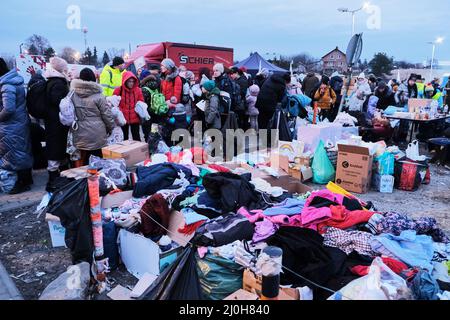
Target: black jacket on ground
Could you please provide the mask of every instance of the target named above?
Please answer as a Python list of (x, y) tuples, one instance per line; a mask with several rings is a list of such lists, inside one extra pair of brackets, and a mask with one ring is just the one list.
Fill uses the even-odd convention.
[(48, 115), (46, 119), (44, 119), (46, 140), (46, 148), (48, 160), (63, 160), (68, 157), (66, 153), (67, 143), (67, 137), (69, 128), (61, 124), (59, 117), (59, 111), (60, 113), (59, 105), (62, 99), (66, 97), (69, 92), (68, 83), (64, 78), (48, 78), (47, 87)]
[(212, 198), (221, 199), (222, 205), (222, 210), (223, 214), (231, 212), (235, 212), (240, 208), (244, 206), (250, 209), (254, 209), (260, 201), (261, 197), (250, 182), (251, 178), (251, 174), (238, 175), (231, 173), (213, 173), (205, 176), (203, 180), (203, 185), (208, 193)]

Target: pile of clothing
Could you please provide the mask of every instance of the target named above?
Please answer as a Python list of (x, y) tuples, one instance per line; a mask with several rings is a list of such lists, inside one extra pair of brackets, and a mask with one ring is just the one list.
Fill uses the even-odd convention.
[[(376, 277), (381, 287), (371, 293), (371, 298), (388, 299), (444, 299), (449, 297), (450, 280), (449, 275), (450, 239), (438, 226), (435, 218), (429, 217), (414, 219), (403, 213), (374, 211), (372, 206), (351, 195), (338, 192), (332, 188), (297, 195), (291, 194), (281, 188), (272, 186), (264, 180), (238, 170), (232, 170), (226, 166), (194, 163), (194, 152), (186, 152), (166, 155), (167, 162), (151, 162), (136, 169), (136, 182), (133, 188), (133, 198), (126, 201), (120, 206), (103, 213), (103, 221), (113, 221), (117, 228), (123, 228), (133, 233), (138, 233), (159, 244), (162, 252), (171, 248), (172, 236), (168, 230), (172, 216), (177, 210), (185, 220), (177, 232), (191, 237), (188, 254), (183, 254), (175, 263), (186, 260), (189, 274), (196, 270), (198, 284), (203, 298), (222, 299), (242, 287), (244, 269), (250, 270), (257, 275), (262, 275), (257, 263), (263, 249), (268, 246), (276, 246), (283, 250), (281, 284), (298, 288), (311, 287), (314, 300), (349, 298), (348, 288), (357, 286), (364, 289), (366, 279)], [(355, 293), (351, 299), (363, 299), (369, 296)], [(196, 151), (202, 159), (202, 152)], [(337, 292), (331, 296), (330, 290)]]

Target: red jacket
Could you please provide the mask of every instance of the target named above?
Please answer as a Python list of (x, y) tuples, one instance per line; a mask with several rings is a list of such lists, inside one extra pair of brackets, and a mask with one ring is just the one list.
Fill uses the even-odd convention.
[(173, 74), (171, 74), (165, 77), (167, 78), (161, 81), (161, 92), (165, 97), (168, 102), (172, 97), (176, 97), (178, 103), (181, 101), (183, 89), (183, 84), (181, 79), (180, 76), (176, 75), (175, 79), (173, 79)]
[[(113, 94), (122, 97), (119, 107), (123, 114), (128, 124), (140, 124), (140, 119), (138, 115), (135, 111), (136, 102), (140, 101), (144, 102), (144, 99), (141, 88), (139, 86), (139, 82), (136, 76), (131, 72), (128, 71), (123, 74), (122, 85), (121, 87), (115, 89)], [(131, 78), (135, 78), (135, 83), (134, 87), (130, 90), (125, 85), (126, 81)]]

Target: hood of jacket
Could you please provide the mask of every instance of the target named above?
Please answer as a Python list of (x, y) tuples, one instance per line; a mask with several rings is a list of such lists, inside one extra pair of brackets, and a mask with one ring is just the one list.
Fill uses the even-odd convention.
[(171, 73), (166, 75), (164, 79), (167, 81), (174, 81), (174, 80), (178, 75), (179, 77), (179, 71), (177, 67), (174, 72)]
[(213, 95), (220, 95), (220, 89), (216, 87), (212, 90), (212, 91), (208, 93), (208, 97), (211, 97)]
[(44, 73), (44, 77), (48, 79), (51, 78), (62, 78), (67, 80), (68, 78), (65, 74), (61, 73), (58, 71), (50, 67), (48, 67), (48, 68)]
[(271, 76), (270, 79), (272, 82), (277, 83), (284, 85), (286, 85), (286, 81), (285, 80), (282, 76), (282, 75), (275, 74)]
[(0, 85), (13, 85), (15, 86), (24, 84), (24, 79), (18, 74), (16, 70), (12, 69), (14, 70), (11, 70), (0, 78)]
[(307, 77), (309, 77), (310, 78), (315, 76), (315, 73), (311, 72), (310, 71), (307, 75)]
[(103, 89), (101, 85), (97, 84), (96, 82), (84, 81), (80, 79), (76, 79), (71, 82), (71, 90), (74, 90), (77, 95), (83, 98), (84, 97), (88, 97), (92, 95), (102, 93)]
[(124, 84), (130, 79), (135, 79), (135, 83), (132, 89), (134, 90), (135, 89), (139, 87), (139, 81), (138, 79), (132, 72), (128, 71), (124, 73), (122, 79), (122, 86), (124, 90), (131, 90)]

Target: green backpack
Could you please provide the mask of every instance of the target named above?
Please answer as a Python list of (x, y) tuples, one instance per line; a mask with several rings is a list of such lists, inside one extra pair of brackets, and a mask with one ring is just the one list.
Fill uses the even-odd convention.
[(167, 113), (169, 109), (166, 103), (166, 100), (164, 95), (156, 90), (152, 90), (147, 87), (142, 88), (147, 91), (150, 95), (151, 97), (150, 109), (151, 113), (158, 115), (162, 115), (167, 114)]

